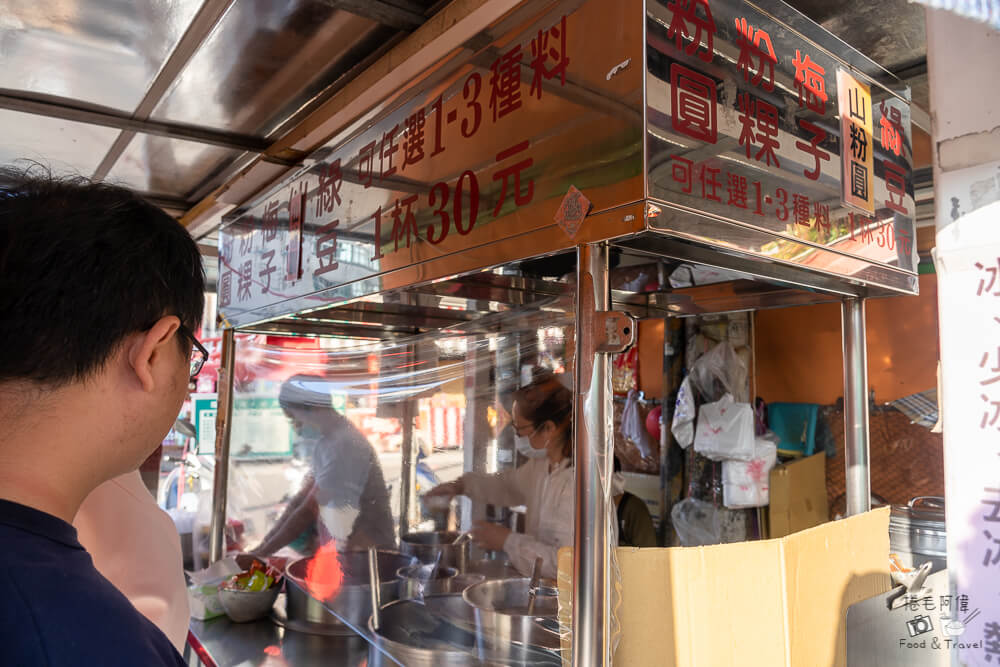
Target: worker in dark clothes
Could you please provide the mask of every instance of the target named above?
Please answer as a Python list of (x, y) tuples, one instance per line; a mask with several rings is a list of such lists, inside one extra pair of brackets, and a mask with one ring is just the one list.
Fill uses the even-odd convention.
[(638, 497), (624, 490), (624, 478), (619, 460), (615, 456), (614, 463), (614, 474), (612, 480), (612, 492), (616, 506), (618, 526), (618, 546), (643, 547), (657, 547), (657, 541), (655, 529), (649, 512), (645, 502)]

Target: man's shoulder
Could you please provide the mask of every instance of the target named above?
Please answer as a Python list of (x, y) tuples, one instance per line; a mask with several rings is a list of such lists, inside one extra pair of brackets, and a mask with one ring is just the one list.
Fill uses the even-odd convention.
[(7, 658), (13, 656), (11, 664), (65, 665), (182, 665), (183, 661), (160, 630), (141, 615), (122, 594), (95, 570), (88, 555), (80, 550), (62, 549), (27, 540), (13, 545), (0, 556), (0, 638)]

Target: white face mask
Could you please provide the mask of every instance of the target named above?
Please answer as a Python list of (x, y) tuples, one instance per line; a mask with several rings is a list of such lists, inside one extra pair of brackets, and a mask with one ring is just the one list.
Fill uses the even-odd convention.
[(533, 448), (530, 443), (529, 438), (515, 435), (515, 445), (519, 453), (528, 458), (532, 459), (545, 457), (547, 453), (545, 448), (539, 449)]
[(625, 481), (624, 474), (620, 472), (616, 472), (612, 474), (611, 485), (611, 495), (614, 497), (623, 494), (625, 489)]

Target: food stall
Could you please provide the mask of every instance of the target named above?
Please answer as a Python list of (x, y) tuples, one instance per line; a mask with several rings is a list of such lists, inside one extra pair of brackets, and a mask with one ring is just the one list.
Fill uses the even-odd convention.
[[(413, 63), (412, 79), (303, 162), (299, 170), (226, 218), (220, 233), (219, 311), (225, 329), (220, 373), (211, 544), (212, 560), (222, 558), (230, 495), (240, 452), (231, 440), (234, 402), (245, 388), (233, 384), (237, 333), (345, 339), (319, 366), (303, 367), (279, 400), (292, 421), (302, 406), (348, 416), (366, 408), (400, 425), (399, 448), (352, 444), (352, 455), (319, 452), (337, 437), (313, 433), (307, 460), (320, 517), (308, 547), (298, 526), (282, 529), (290, 514), (264, 513), (245, 526), (248, 550), (278, 544), (302, 556), (285, 570), (286, 595), (265, 619), (245, 626), (220, 620), (193, 624), (193, 632), (219, 665), (280, 655), (292, 664), (385, 664), (610, 664), (618, 641), (629, 641), (616, 622), (618, 569), (612, 490), (612, 356), (630, 350), (642, 322), (829, 302), (842, 302), (849, 515), (869, 510), (865, 299), (917, 292), (908, 91), (885, 71), (786, 5), (714, 0), (672, 1), (542, 0), (515, 3), (501, 20), (482, 26), (474, 13), (463, 21), (468, 37), (432, 62)], [(546, 366), (572, 393), (572, 517), (571, 564), (558, 573), (570, 585), (560, 590), (511, 558), (459, 539), (479, 518), (516, 527), (518, 515), (458, 498), (442, 516), (423, 516), (427, 506), (418, 500), (416, 418), (436, 395), (461, 392), (463, 419), (455, 473), (509, 471), (522, 462), (509, 427), (511, 391), (529, 382), (536, 366)], [(364, 541), (354, 521), (370, 503), (382, 507), (363, 520), (392, 530)], [(667, 277), (680, 267), (717, 278), (677, 287)], [(303, 475), (288, 475), (287, 507), (303, 497)]]

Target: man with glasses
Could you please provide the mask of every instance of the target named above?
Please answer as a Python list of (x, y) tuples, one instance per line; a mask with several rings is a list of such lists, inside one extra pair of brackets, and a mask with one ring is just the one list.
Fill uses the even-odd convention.
[[(205, 355), (193, 337), (203, 310), (204, 278), (196, 245), (181, 225), (157, 208), (124, 189), (77, 179), (59, 180), (43, 175), (2, 172), (0, 176), (0, 407), (0, 631), (4, 665), (184, 665), (182, 659), (165, 635), (97, 570), (71, 524), (83, 501), (101, 484), (137, 469), (167, 434), (187, 394), (193, 371), (199, 370)], [(149, 537), (140, 524), (129, 540), (140, 543)]]

